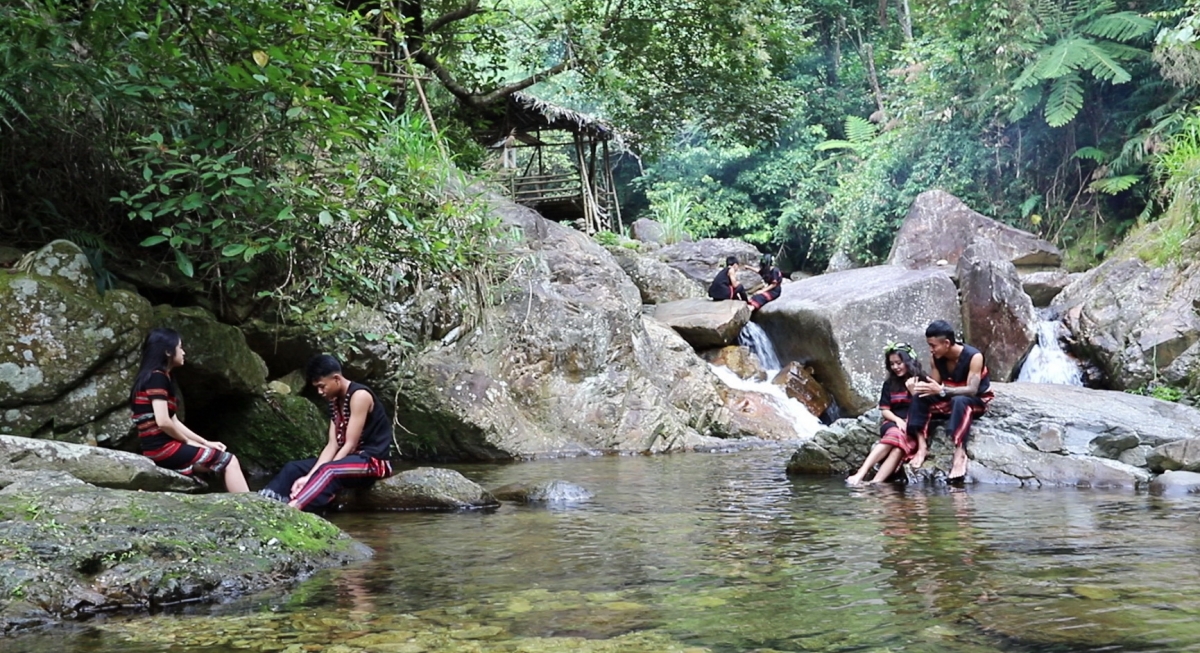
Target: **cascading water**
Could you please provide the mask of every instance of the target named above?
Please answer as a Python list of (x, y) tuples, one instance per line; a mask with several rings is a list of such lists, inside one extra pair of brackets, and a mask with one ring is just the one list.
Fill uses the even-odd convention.
[(1083, 386), (1082, 373), (1077, 363), (1061, 349), (1057, 335), (1058, 322), (1054, 321), (1041, 321), (1038, 326), (1038, 341), (1027, 357), (1018, 376), (1017, 382), (1025, 382)]
[(788, 396), (783, 387), (771, 382), (782, 367), (774, 346), (766, 332), (757, 324), (750, 322), (745, 325), (739, 335), (739, 344), (751, 350), (758, 358), (761, 366), (766, 373), (766, 380), (762, 381), (741, 378), (726, 366), (709, 365), (721, 381), (730, 388), (762, 395), (779, 413), (791, 422), (796, 432), (797, 438), (805, 439), (814, 435), (822, 426), (820, 420), (815, 416), (800, 402)]
[(748, 322), (739, 333), (738, 341), (740, 345), (746, 347), (758, 357), (761, 367), (768, 372), (768, 377), (774, 377), (773, 372), (778, 372), (782, 367), (772, 342), (766, 332), (756, 323)]

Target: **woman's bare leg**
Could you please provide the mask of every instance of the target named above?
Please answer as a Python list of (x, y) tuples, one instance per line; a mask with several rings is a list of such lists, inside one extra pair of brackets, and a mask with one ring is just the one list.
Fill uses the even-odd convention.
[(899, 466), (903, 456), (903, 450), (893, 447), (890, 453), (880, 465), (878, 472), (872, 482), (875, 483), (883, 483), (887, 481)]
[(857, 473), (847, 478), (846, 483), (854, 485), (861, 483), (874, 465), (882, 461), (894, 447), (891, 445), (881, 443), (877, 443), (869, 454), (866, 460), (860, 468)]

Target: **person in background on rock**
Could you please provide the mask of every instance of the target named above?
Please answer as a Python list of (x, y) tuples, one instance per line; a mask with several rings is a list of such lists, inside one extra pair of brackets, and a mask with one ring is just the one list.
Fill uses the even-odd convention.
[[(909, 434), (924, 439), (927, 435), (930, 415), (950, 415), (948, 430), (954, 446), (953, 461), (949, 478), (952, 482), (962, 480), (965, 476), (968, 462), (965, 445), (973, 419), (984, 413), (993, 396), (983, 354), (976, 348), (956, 341), (952, 326), (944, 320), (936, 320), (926, 328), (926, 336), (933, 362), (929, 380), (910, 381), (910, 389), (916, 398), (910, 409), (907, 426)], [(913, 467), (919, 467), (925, 458), (922, 451), (912, 461)]]
[(185, 355), (180, 334), (171, 329), (157, 328), (150, 331), (143, 344), (141, 364), (131, 392), (132, 419), (136, 427), (142, 452), (159, 466), (189, 476), (196, 470), (207, 471), (222, 475), (228, 492), (249, 492), (248, 486), (238, 460), (222, 443), (207, 440), (187, 428), (176, 415), (177, 402), (174, 382), (169, 374), (184, 364)]
[(710, 298), (717, 301), (736, 299), (747, 301), (747, 295), (743, 286), (737, 284), (736, 277), (740, 267), (736, 256), (727, 256), (726, 265), (715, 277), (708, 291)]
[(389, 456), (393, 438), (391, 421), (382, 404), (369, 387), (344, 378), (339, 360), (329, 355), (318, 355), (309, 361), (306, 370), (306, 379), (329, 404), (331, 417), (327, 443), (318, 457), (288, 463), (260, 494), (299, 509), (313, 511), (328, 506), (342, 487), (367, 487), (377, 479), (386, 478), (392, 471)]
[(856, 485), (861, 484), (875, 465), (880, 466), (871, 483), (883, 483), (905, 462), (917, 456), (925, 458), (925, 438), (914, 437), (907, 432), (907, 418), (912, 398), (908, 385), (910, 379), (918, 380), (926, 378), (911, 346), (903, 343), (889, 343), (885, 349), (885, 366), (889, 374), (882, 386), (879, 404), (883, 419), (880, 429), (881, 439), (873, 448), (858, 472), (846, 479), (847, 484)]
[(748, 302), (753, 310), (757, 310), (767, 303), (779, 297), (781, 293), (781, 287), (783, 276), (779, 268), (774, 265), (774, 260), (772, 254), (764, 254), (760, 260), (759, 274), (766, 286), (750, 298)]

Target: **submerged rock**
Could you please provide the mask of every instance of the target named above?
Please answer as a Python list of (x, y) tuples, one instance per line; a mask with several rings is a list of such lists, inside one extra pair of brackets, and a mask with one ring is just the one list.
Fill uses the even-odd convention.
[(737, 342), (738, 335), (750, 318), (751, 312), (749, 305), (744, 302), (732, 300), (724, 301), (713, 301), (705, 299), (686, 299), (658, 305), (654, 313), (654, 318), (672, 327), (690, 344), (697, 349), (728, 346)]
[[(1125, 393), (1066, 386), (1023, 383), (994, 383), (996, 396), (985, 415), (974, 421), (967, 449), (970, 459), (969, 480), (981, 483), (1107, 487), (1137, 487), (1150, 481), (1150, 470), (1133, 464), (1138, 458), (1128, 455), (1141, 447), (1172, 442), (1179, 447), (1190, 441), (1177, 439), (1200, 428), (1200, 410)], [(840, 420), (800, 447), (788, 465), (790, 474), (848, 474), (857, 469), (878, 439), (879, 412), (872, 411), (856, 419)], [(951, 449), (942, 421), (937, 421), (931, 439), (927, 473), (918, 478), (933, 478), (936, 471), (949, 471)]]
[(9, 478), (0, 494), (0, 540), (5, 541), (5, 554), (0, 560), (0, 633), (116, 610), (147, 610), (176, 603), (223, 599), (302, 579), (319, 569), (368, 558), (371, 551), (324, 520), (252, 494), (193, 495), (120, 491), (94, 487), (62, 474), (40, 474), (13, 480), (11, 471), (0, 474)]
[(497, 507), (499, 503), (494, 496), (456, 471), (445, 469), (423, 467), (401, 472), (373, 484), (371, 488), (343, 492), (338, 495), (337, 509), (345, 511), (404, 511), (427, 510), (458, 510)]
[(1168, 471), (1153, 479), (1150, 483), (1149, 488), (1152, 493), (1163, 495), (1183, 495), (1200, 493), (1200, 473), (1188, 471)]
[(588, 501), (594, 497), (593, 493), (578, 485), (562, 480), (552, 480), (533, 484), (515, 483), (506, 485), (492, 490), (491, 494), (501, 501), (524, 503), (576, 503)]
[(946, 319), (957, 327), (959, 320), (958, 292), (948, 275), (938, 270), (910, 270), (893, 266), (878, 266), (822, 275), (783, 285), (780, 298), (759, 309), (755, 320), (770, 336), (782, 360), (803, 361), (841, 408), (851, 415), (861, 414), (878, 403), (880, 385), (885, 375), (883, 349), (888, 342), (905, 341), (921, 351), (926, 327), (933, 319)]
[(146, 456), (92, 446), (4, 435), (0, 435), (0, 468), (33, 472), (63, 472), (92, 485), (109, 488), (131, 490), (185, 492), (193, 492), (203, 488), (203, 484), (175, 472), (159, 467)]

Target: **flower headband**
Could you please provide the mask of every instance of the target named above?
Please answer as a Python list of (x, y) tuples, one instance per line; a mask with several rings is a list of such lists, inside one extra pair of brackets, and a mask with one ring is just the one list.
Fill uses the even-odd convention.
[(903, 351), (907, 353), (912, 358), (916, 359), (916, 353), (912, 346), (906, 343), (900, 342), (889, 342), (885, 347), (885, 354), (890, 354), (894, 352)]

